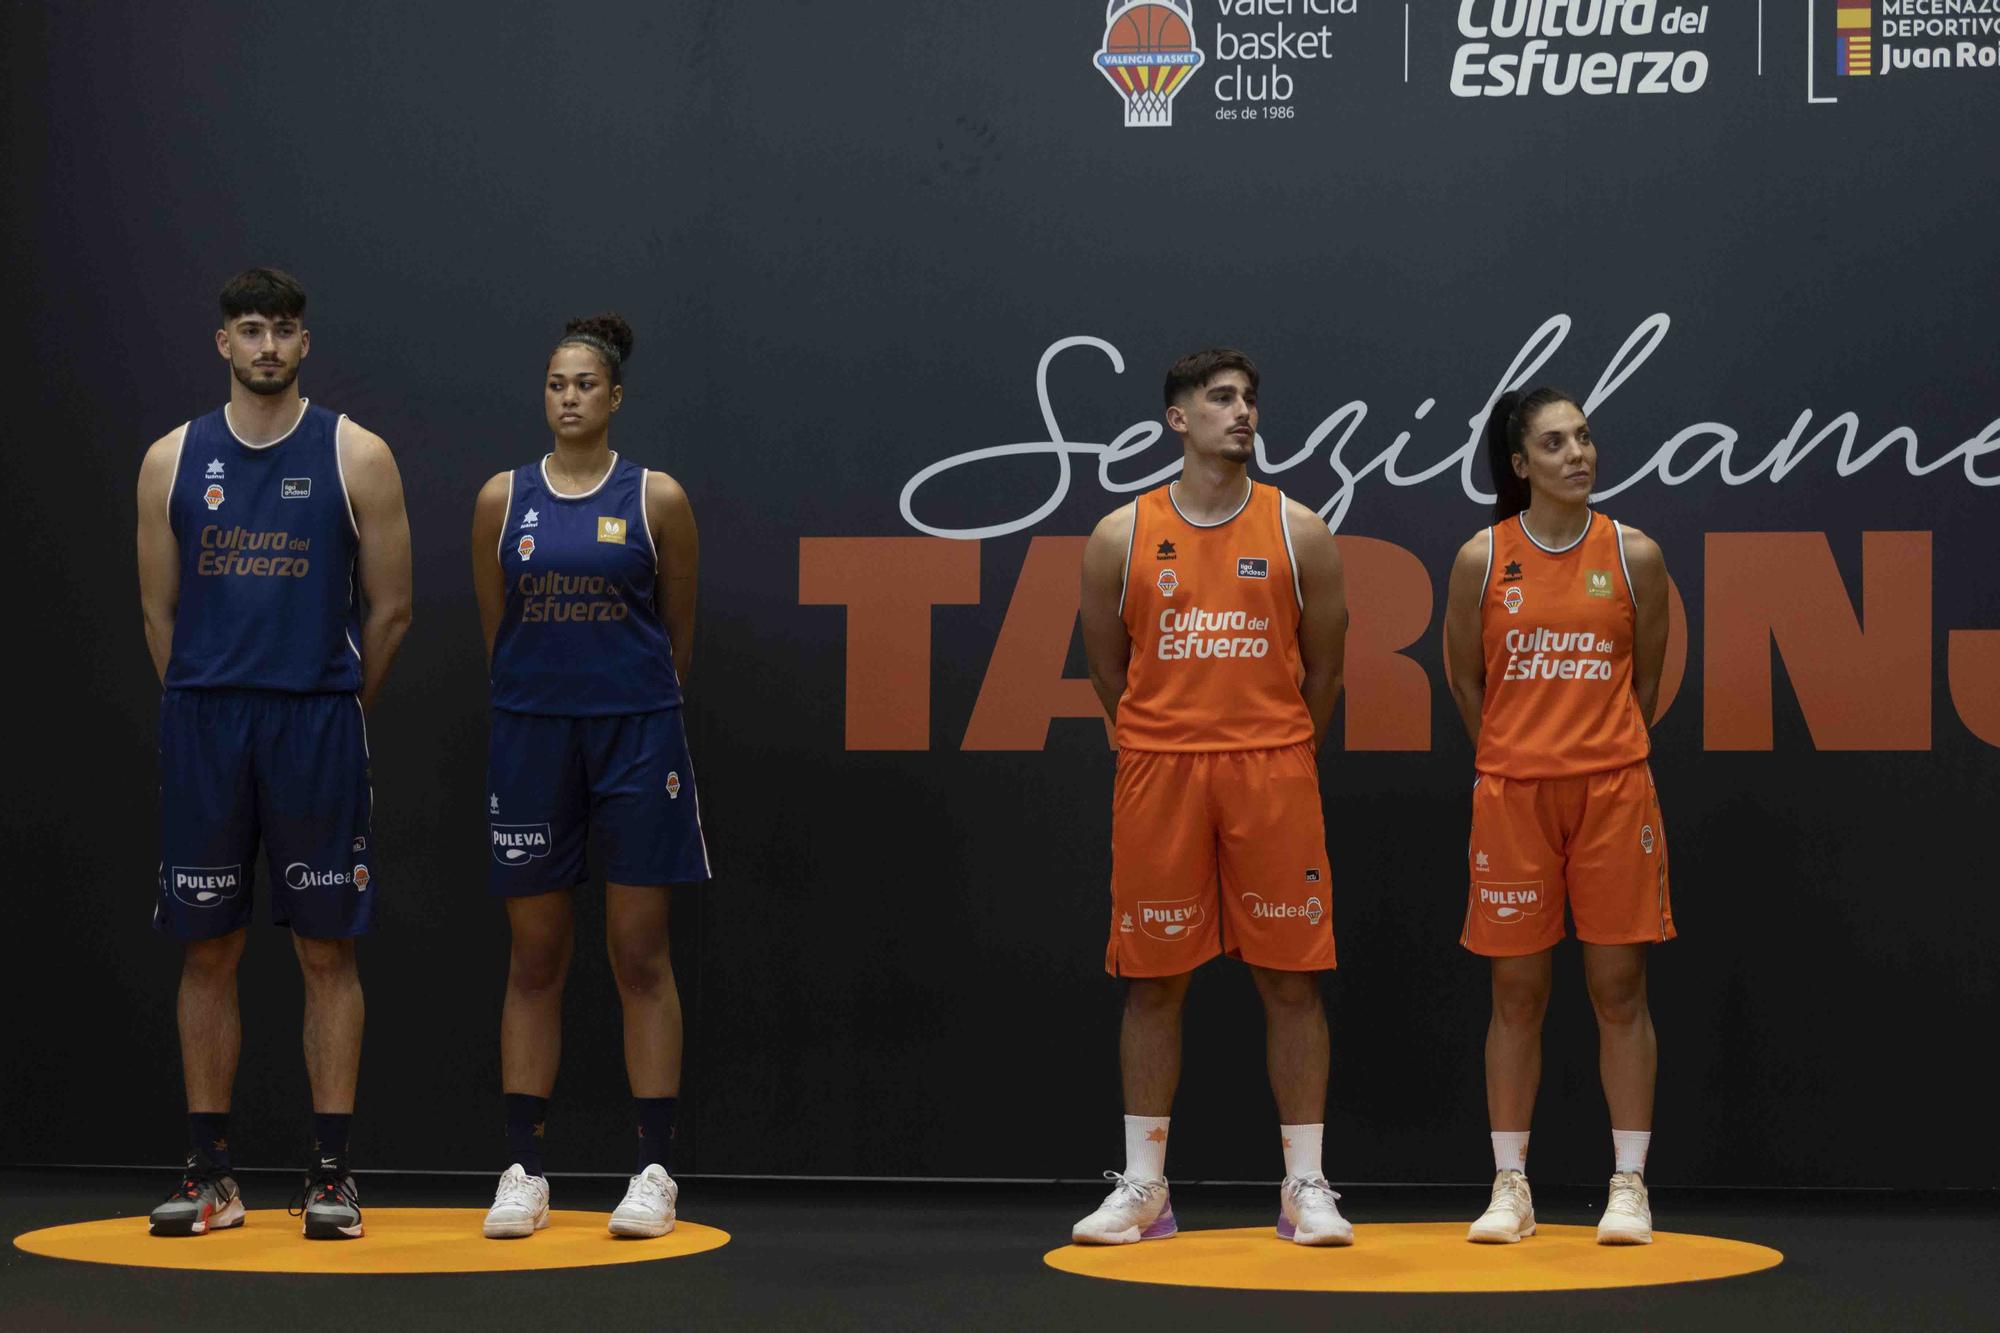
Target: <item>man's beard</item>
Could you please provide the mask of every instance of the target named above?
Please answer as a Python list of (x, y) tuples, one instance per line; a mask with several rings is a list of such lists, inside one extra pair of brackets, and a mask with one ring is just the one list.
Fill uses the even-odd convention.
[(288, 389), (295, 381), (299, 368), (297, 364), (292, 365), (280, 379), (268, 380), (255, 377), (257, 371), (265, 368), (254, 365), (247, 370), (231, 366), (235, 377), (244, 387), (261, 396), (269, 396), (281, 393)]

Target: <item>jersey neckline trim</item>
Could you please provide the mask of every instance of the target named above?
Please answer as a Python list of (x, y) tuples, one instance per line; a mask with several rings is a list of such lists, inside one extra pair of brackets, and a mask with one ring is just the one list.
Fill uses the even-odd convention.
[(302, 424), (310, 406), (310, 398), (302, 398), (300, 412), (290, 427), (279, 437), (264, 444), (254, 444), (244, 439), (235, 429), (229, 415), (229, 404), (223, 405), (222, 414), (226, 429), (240, 446), (257, 451), (263, 451), (275, 447), (291, 437)]
[(545, 454), (537, 466), (545, 488), (552, 497), (565, 500), (580, 500), (589, 498), (597, 494), (617, 471), (619, 455), (614, 449), (611, 453), (609, 464), (603, 476), (588, 490), (576, 493), (562, 492), (555, 486), (547, 470), (547, 464), (553, 453)]
[(1169, 482), (1167, 489), (1167, 495), (1170, 505), (1181, 520), (1196, 528), (1212, 529), (1227, 525), (1242, 514), (1248, 507), (1255, 492), (1256, 482), (1246, 476), (1246, 493), (1244, 499), (1237, 509), (1225, 518), (1212, 523), (1204, 523), (1194, 520), (1179, 508), (1174, 491), (1179, 481)]
[[(1562, 547), (1552, 547), (1543, 543), (1525, 526), (1525, 512), (1515, 515), (1521, 531), (1536, 548), (1547, 554), (1557, 555), (1566, 553), (1580, 545), (1592, 529), (1596, 516), (1594, 511), (1589, 511), (1585, 527), (1574, 540)], [(1489, 551), (1489, 574), (1491, 554)]]

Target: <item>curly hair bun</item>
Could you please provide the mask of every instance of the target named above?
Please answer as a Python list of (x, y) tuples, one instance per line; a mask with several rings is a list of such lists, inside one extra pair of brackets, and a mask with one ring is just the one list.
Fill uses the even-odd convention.
[(590, 316), (571, 318), (565, 325), (563, 338), (582, 336), (600, 341), (615, 349), (621, 364), (630, 358), (634, 340), (633, 332), (628, 322), (618, 314), (605, 312)]

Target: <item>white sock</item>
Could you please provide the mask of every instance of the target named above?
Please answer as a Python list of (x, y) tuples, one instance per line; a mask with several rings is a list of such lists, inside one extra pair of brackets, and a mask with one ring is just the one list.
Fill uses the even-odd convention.
[(1496, 1172), (1510, 1169), (1525, 1173), (1525, 1165), (1531, 1131), (1490, 1131)]
[(1281, 1138), (1287, 1178), (1304, 1178), (1322, 1175), (1323, 1124), (1304, 1125), (1280, 1125)]
[(1613, 1129), (1612, 1133), (1615, 1159), (1615, 1171), (1621, 1173), (1644, 1173), (1651, 1135), (1651, 1131), (1628, 1131)]
[(1169, 1118), (1126, 1115), (1124, 1119), (1126, 1154), (1125, 1176), (1137, 1179), (1163, 1179)]

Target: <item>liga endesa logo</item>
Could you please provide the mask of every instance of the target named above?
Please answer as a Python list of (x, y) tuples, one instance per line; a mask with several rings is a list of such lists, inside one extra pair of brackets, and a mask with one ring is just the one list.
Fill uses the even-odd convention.
[(1127, 128), (1171, 126), (1173, 101), (1205, 59), (1192, 32), (1192, 0), (1111, 0), (1107, 7), (1107, 27), (1093, 63), (1124, 100), (1124, 123)]

